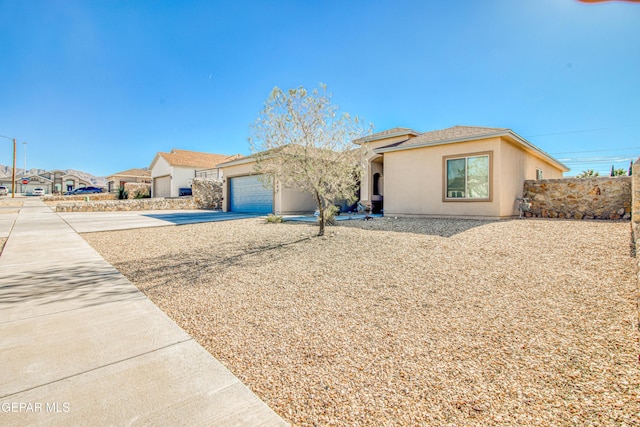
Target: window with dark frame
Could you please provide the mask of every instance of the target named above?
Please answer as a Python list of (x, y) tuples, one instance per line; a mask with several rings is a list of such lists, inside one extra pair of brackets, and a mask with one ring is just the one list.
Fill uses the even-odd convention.
[(478, 200), (485, 200), (490, 199), (490, 154), (482, 154), (480, 155), (475, 155), (451, 158), (446, 158), (446, 186), (445, 199)]

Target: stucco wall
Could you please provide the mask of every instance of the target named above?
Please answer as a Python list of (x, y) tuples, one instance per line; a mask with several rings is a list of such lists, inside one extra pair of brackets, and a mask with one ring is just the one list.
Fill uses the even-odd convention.
[(530, 199), (531, 205), (531, 211), (527, 216), (554, 218), (597, 219), (629, 219), (631, 215), (631, 177), (596, 177), (594, 178), (575, 178), (535, 180), (527, 180), (524, 184), (524, 196)]
[(274, 201), (277, 207), (275, 214), (279, 215), (313, 213), (316, 208), (316, 204), (311, 194), (302, 192), (296, 190), (283, 188), (276, 192), (276, 197)]
[(523, 191), (523, 184), (525, 180), (534, 180), (536, 177), (536, 170), (538, 169), (542, 171), (544, 177), (548, 179), (558, 179), (562, 178), (562, 171), (556, 168), (540, 158), (527, 153), (521, 148), (507, 141), (503, 140), (498, 161), (496, 162), (496, 166), (499, 170), (499, 177), (500, 216), (504, 217), (518, 214), (518, 210), (515, 198), (522, 197)]
[(193, 180), (195, 176), (195, 168), (185, 167), (175, 167), (174, 165), (172, 174), (171, 191), (171, 197), (179, 197), (179, 188), (190, 188)]
[(151, 171), (152, 178), (163, 176), (171, 174), (171, 167), (167, 161), (163, 158), (159, 156), (153, 167)]
[[(527, 151), (506, 138), (495, 137), (484, 139), (388, 152), (384, 153), (383, 175), (384, 179), (384, 212), (388, 215), (420, 215), (503, 218), (517, 215), (516, 198), (522, 196), (523, 183), (525, 179), (535, 179), (536, 169), (540, 169), (546, 177), (562, 178), (562, 171), (531, 150)], [(465, 156), (490, 153), (491, 172), (490, 179), (490, 200), (453, 200), (444, 198), (445, 168), (444, 158), (452, 156)], [(372, 174), (375, 165), (371, 165), (368, 170)]]
[(382, 163), (371, 162), (371, 159), (383, 157), (379, 154), (377, 154), (373, 151), (376, 149), (407, 140), (408, 136), (407, 135), (395, 136), (397, 137), (386, 138), (382, 140), (365, 143), (366, 149), (364, 154), (365, 166), (364, 175), (361, 181), (360, 195), (361, 201), (365, 204), (372, 200), (372, 196), (373, 184), (372, 179), (374, 173), (378, 172), (382, 174), (384, 173)]
[[(501, 217), (500, 204), (500, 190), (496, 176), (501, 170), (496, 161), (500, 156), (500, 138), (493, 138), (485, 140), (443, 145), (407, 150), (388, 152), (384, 154), (385, 187), (384, 192), (384, 211), (386, 215), (418, 215)], [(444, 184), (443, 157), (453, 155), (463, 155), (492, 151), (493, 175), (491, 182), (492, 201), (443, 201)]]

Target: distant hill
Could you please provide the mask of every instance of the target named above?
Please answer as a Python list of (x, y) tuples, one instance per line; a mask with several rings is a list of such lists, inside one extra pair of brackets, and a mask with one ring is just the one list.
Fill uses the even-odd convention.
[[(97, 177), (91, 174), (81, 171), (70, 169), (66, 169), (64, 173), (75, 175), (82, 179), (87, 181), (91, 183), (92, 185), (100, 187), (106, 187), (106, 177)], [(0, 176), (11, 176), (12, 172), (12, 168), (10, 166), (0, 165)], [(43, 169), (32, 168), (27, 170), (27, 175), (36, 175), (47, 172)], [(24, 169), (16, 168), (16, 176), (20, 176), (24, 175)]]

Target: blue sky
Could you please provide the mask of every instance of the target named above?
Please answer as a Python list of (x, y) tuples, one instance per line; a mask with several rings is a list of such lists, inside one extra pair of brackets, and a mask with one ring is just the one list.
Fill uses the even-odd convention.
[[(248, 154), (249, 125), (255, 120), (272, 88), (313, 87), (325, 82), (340, 108), (373, 123), (377, 132), (400, 125), (423, 132), (458, 125), (508, 127), (573, 168), (569, 176), (591, 167), (607, 174), (612, 164), (626, 168), (630, 159), (640, 157), (640, 4), (621, 2), (586, 4), (574, 0), (342, 1), (232, 1), (0, 0), (0, 135), (18, 138), (18, 168), (24, 165), (23, 141), (27, 142), (27, 168), (79, 169), (102, 177), (128, 168), (149, 166), (156, 152), (176, 148), (225, 154)], [(0, 164), (11, 164), (11, 143), (0, 138)]]

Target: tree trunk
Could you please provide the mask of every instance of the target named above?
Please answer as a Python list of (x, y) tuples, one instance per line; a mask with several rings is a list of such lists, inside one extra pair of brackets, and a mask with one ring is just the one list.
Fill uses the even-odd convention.
[(324, 214), (325, 214), (322, 200), (319, 194), (317, 192), (315, 195), (316, 202), (319, 212), (318, 223), (319, 221), (319, 229), (318, 236), (324, 236), (325, 226), (325, 221)]

